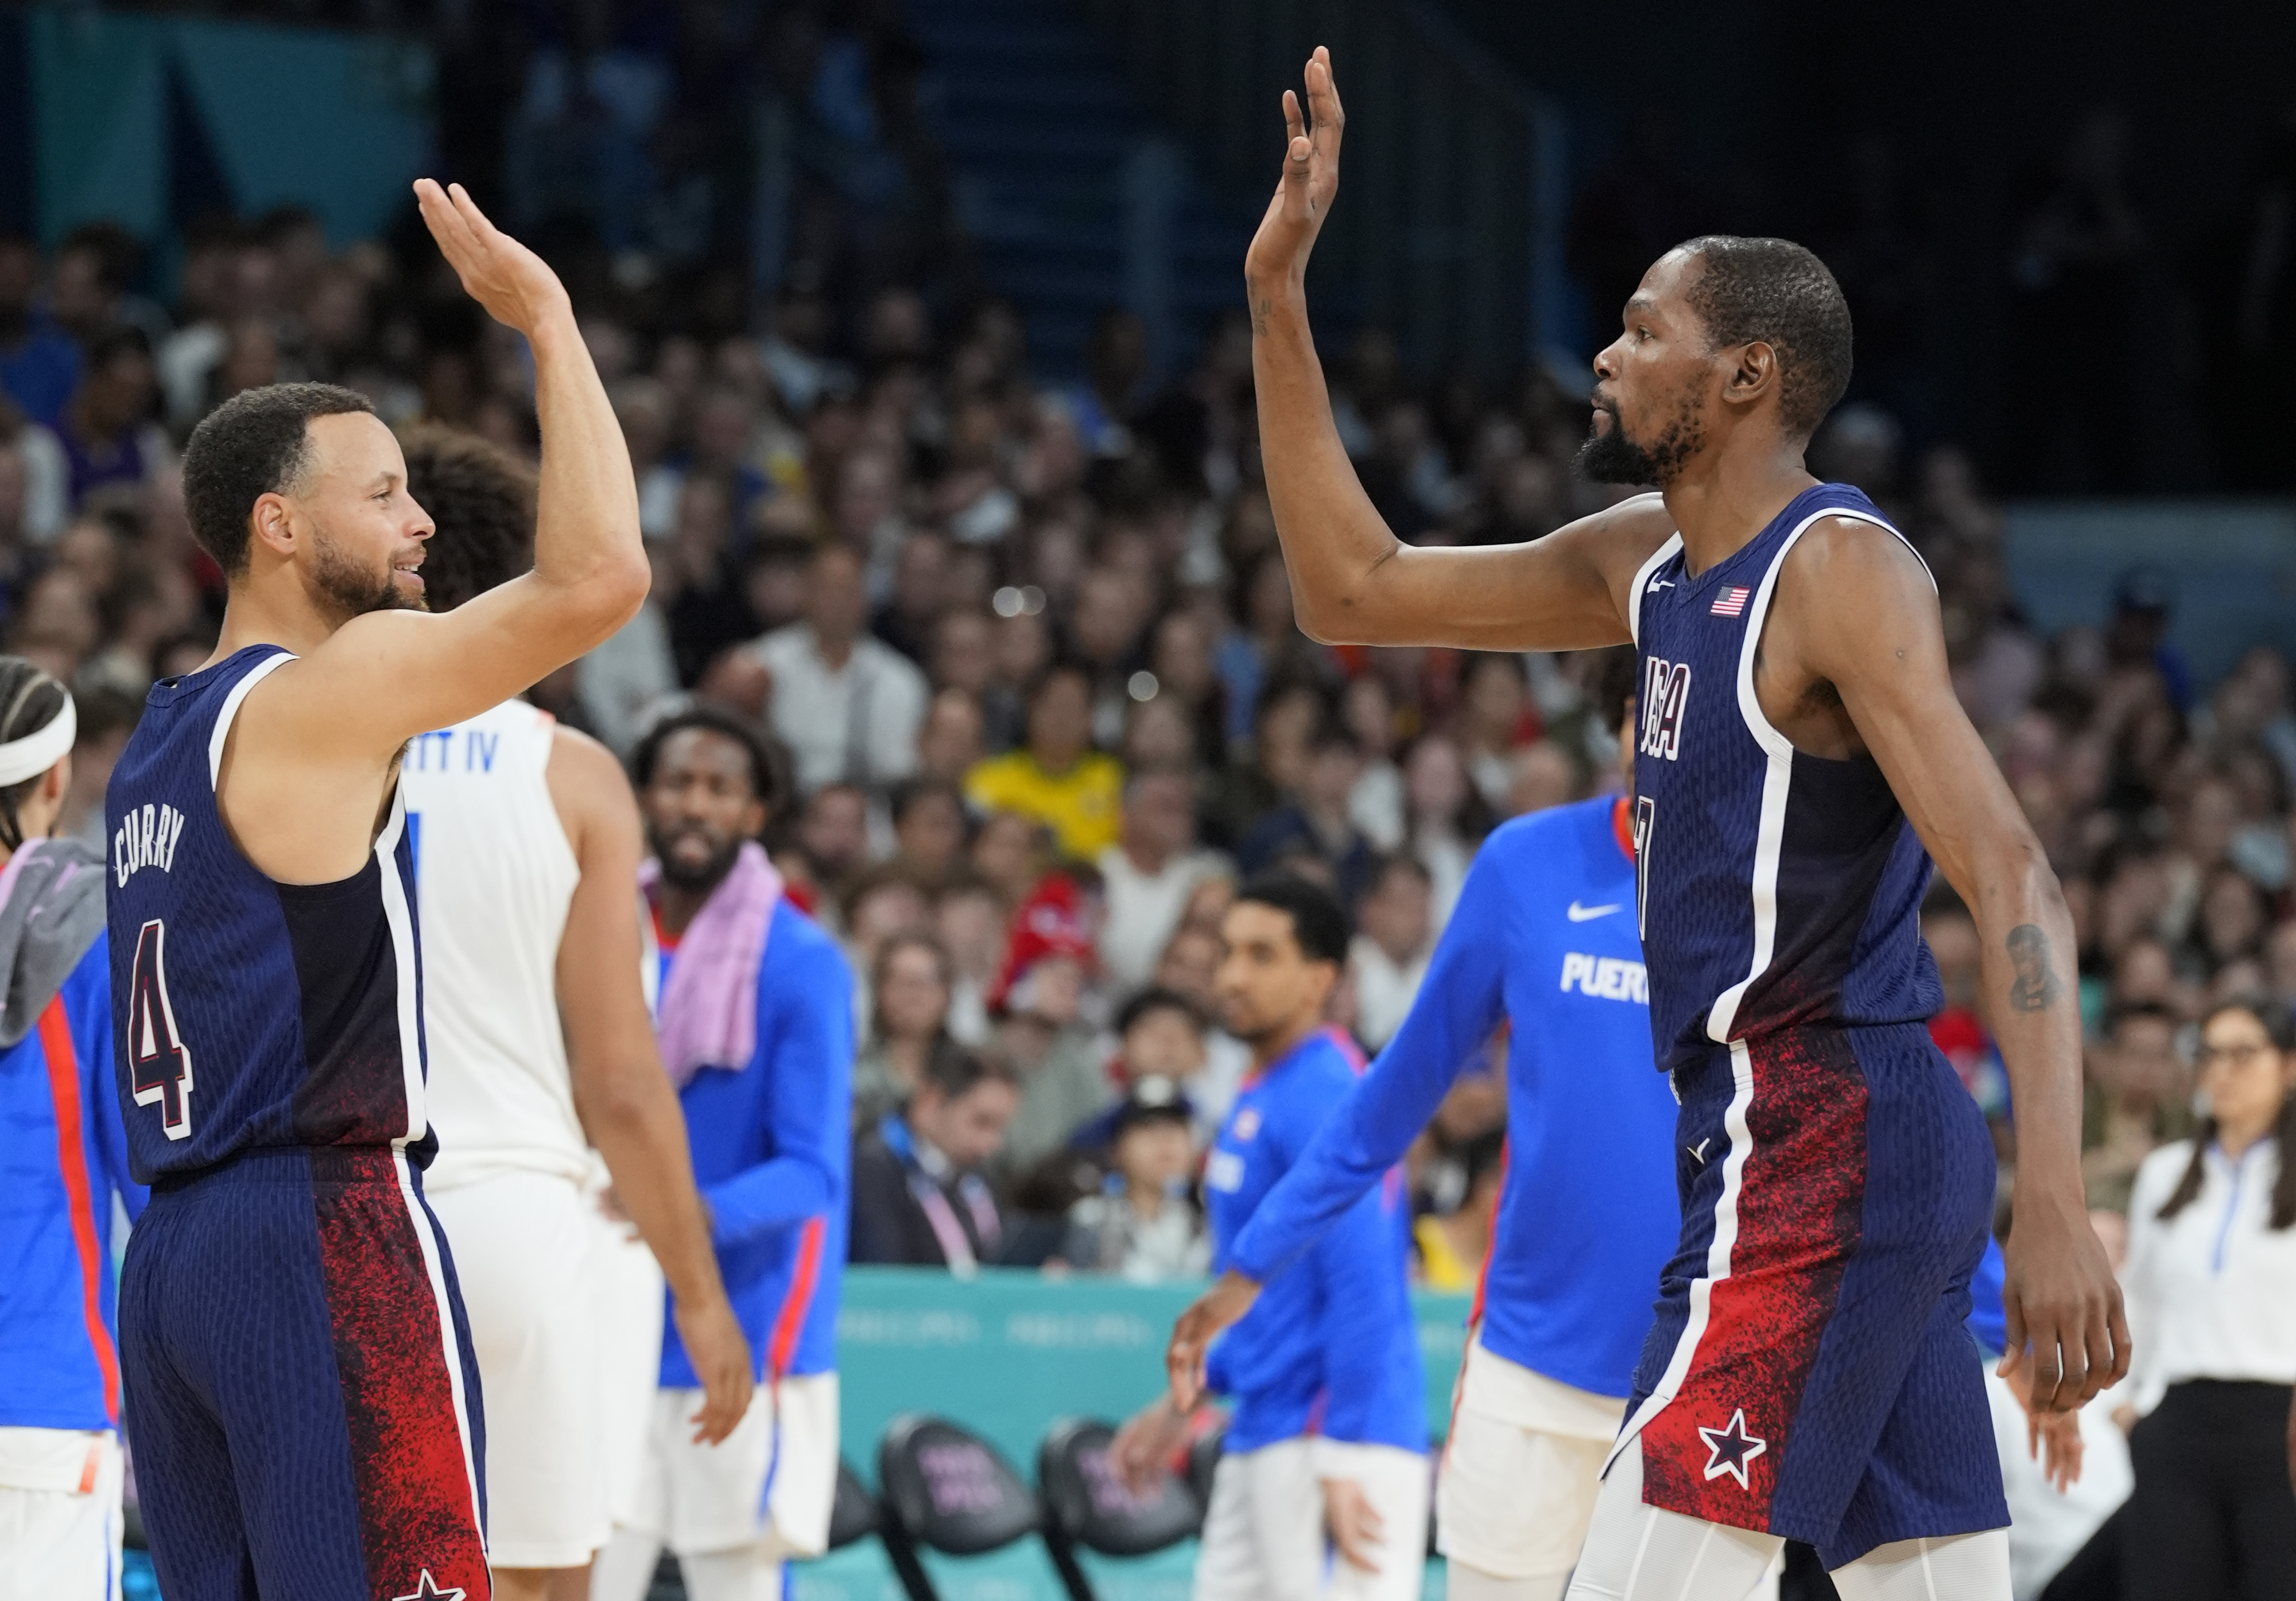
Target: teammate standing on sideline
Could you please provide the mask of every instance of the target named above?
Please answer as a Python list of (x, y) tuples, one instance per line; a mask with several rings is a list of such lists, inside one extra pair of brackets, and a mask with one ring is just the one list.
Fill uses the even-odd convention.
[(436, 1143), (427, 1125), (412, 852), (397, 779), (406, 742), (495, 706), (607, 638), (642, 604), (649, 579), (628, 455), (562, 286), (539, 258), (492, 227), (464, 193), (417, 184), (423, 217), (470, 293), (531, 345), (544, 449), (534, 570), (442, 617), (422, 616), (427, 514), (408, 496), (399, 445), (360, 394), (322, 385), (269, 386), (234, 396), (194, 430), (183, 465), (191, 527), (230, 581), (220, 641), (208, 666), (156, 684), (108, 788), (109, 903), (118, 1082), (135, 1169), (154, 1195), (127, 1247), (121, 1292), (122, 1364), (144, 1512), (160, 1585), (170, 1601), (239, 1601), (254, 1591), (307, 1601), (487, 1598), (478, 1379), (448, 1252), (419, 1185)]
[[(1227, 1273), (1177, 1323), (1170, 1355), (1176, 1406), (1192, 1408), (1206, 1346), (1398, 1160), (1499, 1024), (1508, 1025), (1508, 1165), (1438, 1483), (1438, 1533), (1453, 1601), (1558, 1601), (1581, 1545), (1651, 1317), (1652, 1288), (1678, 1230), (1670, 1152), (1676, 1103), (1652, 1066), (1645, 976), (1633, 918), (1636, 879), (1626, 798), (1607, 796), (1511, 820), (1483, 842), (1406, 1019), (1300, 1160), (1259, 1205), (1229, 1254)], [(1620, 651), (1603, 700), (1632, 772), (1633, 657)]]
[(125, 1132), (111, 1082), (111, 1017), (101, 856), (79, 843), (49, 837), (70, 786), (77, 715), (63, 686), (23, 658), (0, 656), (0, 1256), (11, 1275), (0, 1311), (0, 1597), (8, 1601), (118, 1601), (120, 1593), (122, 1458), (111, 1232), (115, 1193), (133, 1217), (143, 1212), (146, 1192), (129, 1179)]
[[(750, 1356), (718, 1276), (675, 1094), (663, 1075), (640, 980), (641, 938), (632, 886), (643, 853), (641, 822), (627, 776), (611, 751), (519, 698), (411, 741), (401, 772), (424, 927), (430, 1113), (441, 1146), (424, 1183), (457, 1259), (487, 1405), (488, 1545), (498, 1597), (539, 1601), (554, 1589), (578, 1596), (590, 1560), (612, 1532), (607, 1494), (611, 1441), (604, 1392), (627, 1378), (652, 1395), (652, 1365), (626, 1376), (601, 1360), (598, 1262), (611, 1229), (586, 1192), (594, 1143), (613, 1179), (615, 1197), (665, 1265), (675, 1318), (705, 1391), (694, 1424), (706, 1442), (731, 1434), (750, 1401)], [(423, 567), (430, 610), (446, 613), (531, 567), (534, 482), (524, 468), (479, 437), (433, 426), (405, 437), (409, 490), (437, 523)]]
[(2006, 1523), (1985, 1396), (1963, 1321), (1992, 1205), (1993, 1162), (1981, 1118), (1922, 1025), (1941, 997), (1916, 921), (1931, 851), (1975, 913), (2019, 1116), (2020, 1148), (2005, 1285), (2009, 1364), (2030, 1366), (2036, 1407), (2062, 1412), (2126, 1372), (2129, 1349), (2117, 1286), (2086, 1215), (2078, 1165), (2080, 1079), (2071, 925), (2042, 850), (1952, 691), (1934, 587), (1918, 558), (1857, 489), (1817, 482), (1802, 463), (1808, 437), (1848, 385), (1852, 331), (1838, 286), (1813, 255), (1784, 241), (1700, 238), (1660, 258), (1625, 307), (1621, 336), (1597, 356), (1587, 477), (1660, 487), (1528, 544), (1452, 550), (1401, 545), (1365, 497), (1338, 437), (1305, 314), (1304, 270), (1335, 194), (1342, 111), (1322, 48), (1305, 69), (1312, 127), (1288, 90), (1285, 168), (1246, 259), (1262, 455), (1300, 624), (1317, 640), (1515, 649), (1636, 643), (1643, 665), (1634, 824), (1657, 1059), (1682, 1099), (1683, 1229), (1572, 1590), (1586, 1597), (1737, 1598), (1756, 1584), (1784, 1537), (1816, 1544), (1849, 1601), (1877, 1596), (1901, 1572), (1953, 1597), (2007, 1594)]
[(850, 973), (835, 943), (791, 903), (757, 837), (779, 797), (774, 763), (762, 737), (734, 715), (702, 707), (667, 718), (643, 739), (631, 762), (652, 853), (641, 875), (651, 916), (661, 1059), (679, 1093), (721, 1271), (766, 1386), (734, 1434), (715, 1447), (695, 1442), (685, 1422), (695, 1408), (693, 1363), (675, 1327), (663, 1336), (660, 1382), (635, 1498), (594, 1568), (595, 1601), (641, 1601), (664, 1543), (676, 1555), (693, 1601), (747, 1601), (783, 1593), (782, 1563), (825, 1551), (839, 1466), (839, 1414), (834, 1341), (849, 1197), (853, 1028)]
[[(1424, 1382), (1406, 1278), (1407, 1207), (1398, 1172), (1354, 1196), (1332, 1225), (1210, 1352), (1210, 1387), (1234, 1402), (1204, 1525), (1193, 1590), (1196, 1601), (1308, 1601), (1325, 1595), (1369, 1601), (1416, 1601), (1423, 1577), (1428, 1498)], [(1296, 877), (1273, 873), (1247, 881), (1224, 918), (1216, 991), (1224, 1025), (1250, 1047), (1253, 1063), (1208, 1157), (1204, 1178), (1216, 1268), (1226, 1269), (1248, 1223), (1355, 1084), (1362, 1062), (1351, 1040), (1323, 1021), (1347, 955), (1348, 919), (1327, 891)], [(1121, 1474), (1136, 1486), (1150, 1482), (1185, 1441), (1189, 1414), (1163, 1395), (1128, 1422), (1111, 1448)]]

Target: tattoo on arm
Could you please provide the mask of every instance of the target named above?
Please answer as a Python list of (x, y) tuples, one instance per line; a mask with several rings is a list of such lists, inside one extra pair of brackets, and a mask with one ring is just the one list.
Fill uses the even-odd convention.
[(2014, 1011), (2030, 1012), (2046, 1009), (2054, 1003), (2062, 992), (2062, 983), (2053, 969), (2048, 939), (2038, 925), (2024, 924), (2013, 928), (2006, 936), (2005, 947), (2014, 970), (2008, 994), (2009, 1004)]
[(1271, 299), (1262, 295), (1254, 304), (1251, 310), (1251, 319), (1253, 332), (1256, 337), (1263, 337), (1267, 334), (1268, 316), (1271, 309)]

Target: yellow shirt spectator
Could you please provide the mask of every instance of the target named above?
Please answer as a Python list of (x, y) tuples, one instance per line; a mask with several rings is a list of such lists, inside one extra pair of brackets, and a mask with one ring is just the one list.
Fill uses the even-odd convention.
[(1090, 860), (1119, 839), (1123, 770), (1116, 759), (1097, 752), (1085, 752), (1059, 772), (1047, 771), (1026, 747), (977, 764), (966, 776), (964, 789), (969, 801), (980, 811), (1012, 811), (1051, 827), (1062, 856), (1074, 860)]
[(981, 812), (1009, 811), (1049, 826), (1063, 857), (1089, 862), (1119, 839), (1124, 770), (1116, 759), (1090, 748), (1091, 686), (1084, 673), (1073, 666), (1056, 665), (1037, 680), (1028, 699), (1026, 740), (1023, 747), (975, 764), (964, 784), (968, 800)]

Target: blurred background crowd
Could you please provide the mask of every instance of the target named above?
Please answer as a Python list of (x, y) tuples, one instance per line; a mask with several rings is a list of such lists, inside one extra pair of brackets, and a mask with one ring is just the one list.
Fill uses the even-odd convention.
[[(1029, 317), (987, 282), (917, 86), (931, 55), (893, 5), (771, 6), (747, 21), (705, 9), (473, 7), (440, 37), (438, 137), (443, 161), (562, 267), (635, 458), (655, 585), (639, 617), (534, 698), (623, 753), (665, 709), (709, 699), (769, 726), (789, 759), (767, 844), (797, 894), (846, 943), (860, 982), (857, 1142), (911, 1117), (967, 1166), (966, 1246), (978, 1259), (1157, 1278), (1204, 1267), (1190, 1178), (1246, 1063), (1211, 1005), (1218, 918), (1238, 875), (1283, 865), (1331, 885), (1357, 919), (1341, 1021), (1375, 1050), (1406, 1010), (1480, 838), (1500, 820), (1618, 787), (1614, 652), (1553, 657), (1321, 647), (1298, 632), (1258, 459), (1249, 331), (1238, 310), (1210, 314), (1185, 353), (1134, 310), (1102, 307), (1053, 361), (1032, 349)], [(1905, 311), (1921, 259), (1882, 208), (1834, 243), (1860, 327), (1860, 388), (1814, 444), (1812, 469), (1865, 487), (1915, 543), (1939, 579), (1956, 685), (2062, 876), (2080, 937), (2091, 1203), (2114, 1212), (2147, 1151), (2191, 1128), (2193, 1023), (2214, 999), (2255, 993), (2295, 1007), (2296, 697), (2286, 657), (2263, 646), (2204, 679), (2173, 643), (2174, 560), (2128, 568), (2088, 624), (2040, 632), (2014, 592), (1986, 460), (2109, 488), (2131, 447), (2079, 372), (2047, 372), (2037, 442), (1988, 453), (1953, 443)], [(0, 236), (0, 638), (75, 687), (81, 727), (69, 828), (99, 836), (102, 785), (152, 682), (205, 658), (221, 611), (221, 576), (188, 537), (176, 455), (201, 415), (243, 388), (307, 377), (362, 389), (393, 424), (443, 421), (529, 456), (537, 440), (525, 351), (467, 301), (413, 222), (348, 241), (292, 204), (252, 216), (209, 206), (163, 241), (98, 220), (47, 241)], [(1607, 502), (1568, 466), (1586, 429), (1585, 375), (1554, 359), (1508, 375), (1411, 362), (1390, 329), (1363, 316), (1325, 347), (1341, 434), (1373, 499), (1401, 536), (1424, 544), (1529, 540)], [(2015, 290), (2032, 326), (2103, 327), (2136, 280), (2143, 233), (2110, 127), (2084, 130), (2025, 215)], [(1482, 1256), (1505, 1129), (1500, 1077), (1464, 1076), (1414, 1155), (1421, 1270), (1431, 1285), (1468, 1286)], [(1602, 302), (1702, 213), (1645, 140), (1581, 185), (1567, 233), (1578, 292)], [(1933, 1029), (2015, 1160), (2014, 1113), (1978, 995), (1975, 926), (1942, 886), (1924, 918), (1950, 1000)], [(2240, 285), (2259, 361), (2292, 337), (2289, 165), (2271, 144)], [(795, 121), (771, 282), (757, 274), (741, 129), (758, 73), (775, 78)], [(857, 1227), (857, 1260), (947, 1260), (941, 1240)]]

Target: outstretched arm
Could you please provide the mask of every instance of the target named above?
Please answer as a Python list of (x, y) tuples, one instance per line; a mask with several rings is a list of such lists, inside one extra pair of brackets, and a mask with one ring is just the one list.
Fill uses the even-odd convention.
[(1283, 99), (1290, 141), (1283, 175), (1245, 262), (1262, 455), (1269, 493), (1302, 630), (1324, 642), (1445, 645), (1472, 649), (1561, 649), (1609, 646), (1628, 640), (1626, 592), (1636, 570), (1673, 529), (1657, 496), (1641, 497), (1526, 544), (1481, 548), (1415, 548), (1398, 541), (1368, 499), (1340, 440), (1308, 324), (1303, 279), (1313, 244), (1336, 194), (1339, 152), (1344, 121), (1327, 51), (1319, 45), (1306, 68), (1307, 118), (1292, 90)]
[(1932, 858), (1972, 910), (1982, 940), (1986, 1007), (2012, 1081), (2019, 1128), (2013, 1226), (2005, 1247), (2006, 1373), (2030, 1361), (2033, 1410), (2044, 1414), (2070, 1410), (2127, 1373), (2131, 1350), (2120, 1289), (2087, 1218), (2079, 1170), (2081, 1063), (2071, 924), (2056, 879), (2030, 826), (1951, 688), (1935, 590), (1916, 557), (1898, 540), (1863, 524), (1831, 522), (1815, 526), (1786, 561), (1774, 617), (1792, 619), (1784, 648), (1812, 678), (1831, 683)]
[(521, 692), (611, 636), (643, 603), (651, 578), (639, 527), (636, 485), (625, 443), (558, 278), (533, 252), (494, 226), (458, 185), (449, 192), (426, 178), (415, 185), (424, 219), (465, 288), (496, 319), (525, 336), (533, 353), (542, 453), (533, 569), (446, 614), (384, 609), (355, 617), (250, 698), (247, 710), (310, 756), (386, 760), (408, 737), (459, 722)]
[(641, 951), (636, 888), (642, 836), (636, 805), (617, 760), (586, 735), (557, 730), (546, 772), (552, 795), (581, 870), (558, 952), (557, 989), (576, 1106), (585, 1131), (605, 1161), (619, 1205), (660, 1262), (673, 1296), (678, 1331), (705, 1391), (704, 1405), (695, 1421), (706, 1441), (722, 1441), (745, 1415), (752, 1385), (751, 1355), (723, 1286), (693, 1174), (684, 1117), (660, 1062), (640, 984)]

